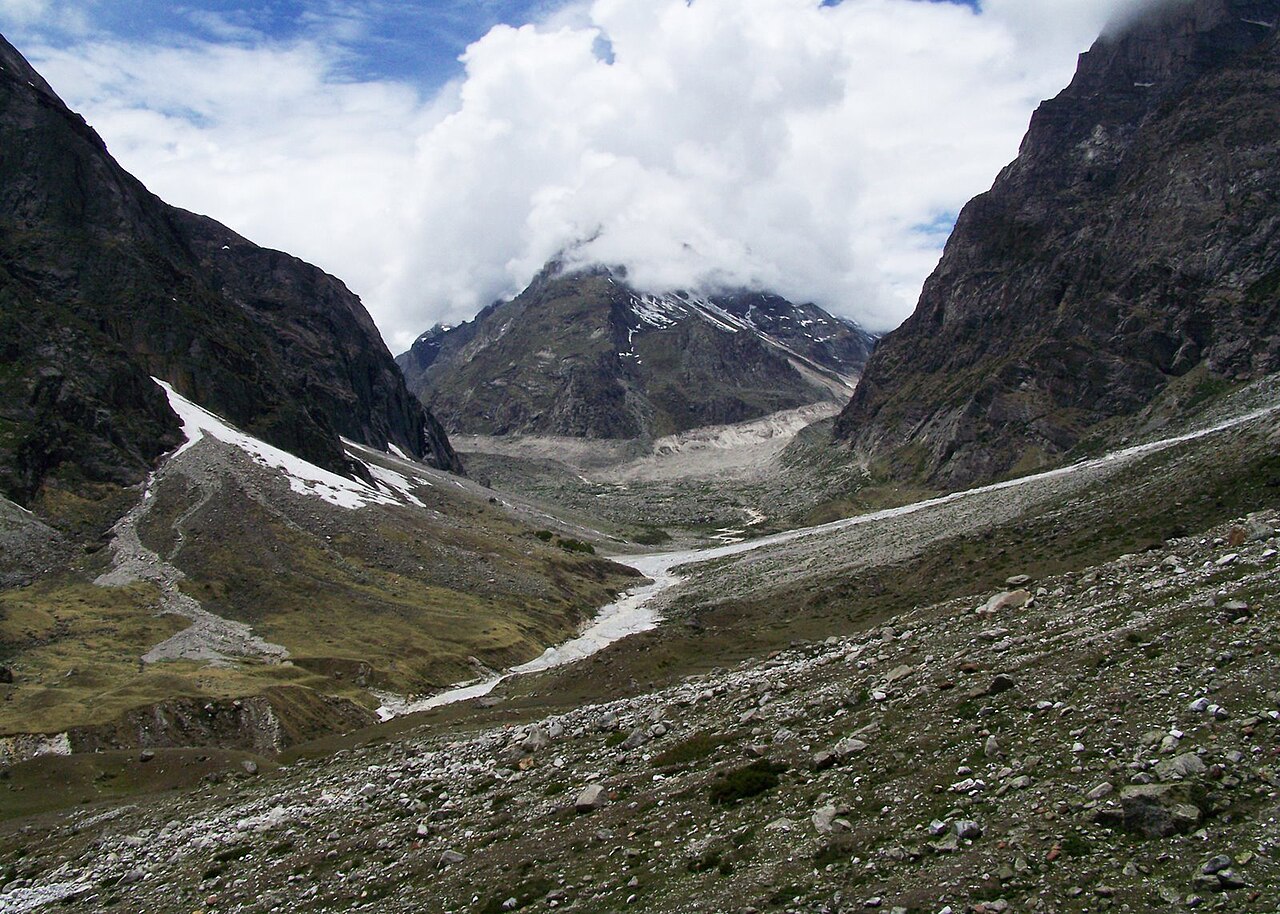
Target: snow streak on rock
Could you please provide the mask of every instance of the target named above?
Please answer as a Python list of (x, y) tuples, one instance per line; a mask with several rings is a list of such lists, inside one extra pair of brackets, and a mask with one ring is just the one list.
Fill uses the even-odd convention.
[(260, 465), (282, 471), (288, 479), (291, 489), (300, 494), (317, 496), (330, 504), (350, 509), (357, 509), (369, 504), (396, 505), (399, 500), (364, 483), (340, 476), (233, 428), (218, 417), (181, 396), (166, 382), (154, 379), (166, 392), (171, 407), (181, 420), (187, 441), (172, 457), (181, 455), (207, 436), (235, 446), (246, 452)]

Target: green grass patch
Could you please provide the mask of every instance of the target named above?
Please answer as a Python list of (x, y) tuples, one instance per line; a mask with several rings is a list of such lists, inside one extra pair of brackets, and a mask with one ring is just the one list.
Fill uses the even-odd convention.
[[(501, 890), (494, 894), (479, 908), (480, 914), (504, 914), (509, 911), (524, 909), (538, 902), (556, 888), (556, 883), (545, 877), (534, 877), (523, 882), (514, 888)], [(515, 900), (514, 905), (510, 904), (511, 899)]]

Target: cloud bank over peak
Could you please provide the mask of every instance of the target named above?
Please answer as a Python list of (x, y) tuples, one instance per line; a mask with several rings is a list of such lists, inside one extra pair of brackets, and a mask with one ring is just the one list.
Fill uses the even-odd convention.
[(907, 0), (596, 0), (552, 8), (536, 24), (494, 27), (466, 49), (461, 76), (431, 94), (392, 79), (351, 78), (349, 35), (182, 40), (168, 45), (100, 39), (22, 47), (55, 87), (98, 128), (118, 158), (167, 200), (216, 217), (258, 242), (289, 250), (337, 274), (364, 298), (392, 348), (398, 351), (433, 322), (465, 320), (490, 301), (519, 291), (549, 259), (625, 265), (634, 282), (649, 289), (755, 286), (819, 304), (884, 330), (908, 315), (959, 208), (1012, 159), (1035, 103), (1066, 86), (1076, 59), (1113, 15), (1134, 5), (1124, 0), (987, 0), (980, 6)]

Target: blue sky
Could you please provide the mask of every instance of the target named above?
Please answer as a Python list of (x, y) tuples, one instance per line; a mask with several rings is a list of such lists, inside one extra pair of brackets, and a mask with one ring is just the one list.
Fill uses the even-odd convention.
[(69, 22), (56, 16), (31, 16), (18, 12), (35, 7), (30, 3), (0, 4), (0, 28), (39, 36), (55, 44), (70, 44), (87, 37), (112, 36), (122, 40), (147, 43), (178, 43), (186, 41), (283, 42), (311, 39), (341, 45), (347, 53), (347, 75), (355, 79), (386, 78), (403, 80), (429, 89), (459, 74), (458, 55), (497, 24), (520, 25), (536, 19), (551, 6), (544, 0), (419, 0), (410, 3), (393, 0), (269, 0), (253, 3), (242, 0), (191, 0), (175, 3), (162, 0), (87, 0), (67, 5), (79, 14)]
[(518, 292), (551, 257), (623, 265), (649, 291), (748, 286), (818, 303), (878, 330), (889, 330), (909, 314), (959, 209), (1013, 157), (1034, 107), (1068, 83), (1077, 57), (1115, 11), (1140, 0), (874, 0), (264, 0), (0, 0), (0, 29), (100, 134), (119, 162), (168, 202), (211, 216), (259, 243), (295, 254), (336, 275), (361, 295), (393, 350), (400, 351), (432, 323), (464, 321), (493, 299)]
[(259, 35), (278, 42), (309, 38), (341, 42), (350, 52), (349, 75), (360, 80), (373, 77), (403, 79), (429, 88), (457, 75), (460, 69), (457, 59), (469, 44), (500, 23), (520, 25), (534, 19), (547, 8), (543, 0), (426, 0), (422, 2), (397, 2), (393, 0), (366, 0), (359, 2), (305, 2), (301, 0), (270, 0), (264, 3), (247, 3), (242, 0), (207, 0), (203, 2), (171, 3), (158, 0), (131, 0), (127, 2), (95, 4), (91, 14), (96, 27), (128, 39), (152, 42), (185, 38), (254, 41)]
[[(168, 43), (196, 40), (247, 42), (311, 39), (336, 43), (346, 52), (344, 72), (352, 79), (384, 78), (402, 80), (429, 91), (458, 76), (463, 69), (458, 59), (466, 47), (500, 24), (518, 26), (541, 19), (560, 5), (551, 0), (352, 0), (269, 0), (253, 3), (242, 0), (189, 0), (175, 3), (162, 0), (87, 0), (77, 5), (93, 34), (110, 35), (133, 42)], [(54, 43), (71, 43), (85, 36), (59, 27), (55, 20), (19, 22), (0, 5), (0, 26), (33, 32)], [(951, 3), (977, 9), (979, 0), (927, 0), (936, 3)], [(842, 0), (821, 0), (824, 6), (837, 6)]]

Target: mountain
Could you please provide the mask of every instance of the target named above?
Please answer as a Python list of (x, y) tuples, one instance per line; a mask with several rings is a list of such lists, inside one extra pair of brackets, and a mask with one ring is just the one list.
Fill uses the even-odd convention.
[(259, 248), (214, 221), (168, 206), (120, 168), (96, 135), (10, 46), (0, 41), (0, 607), (0, 766), (46, 751), (81, 753), (121, 747), (208, 746), (266, 751), (377, 722), (376, 709), (393, 694), (412, 696), (530, 659), (574, 635), (593, 612), (633, 581), (634, 573), (594, 556), (581, 531), (497, 497), (466, 479), (441, 427), (412, 395), (359, 300), (336, 279), (287, 254)]
[[(411, 396), (363, 305), (340, 281), (289, 255), (259, 248), (214, 221), (164, 204), (114, 161), (99, 136), (65, 104), (11, 45), (0, 39), (0, 267), (0, 493), (20, 504), (58, 515), (72, 501), (97, 500), (98, 493), (141, 481), (160, 455), (180, 441), (178, 422), (152, 376), (252, 433), (335, 472), (360, 471), (346, 457), (339, 436), (381, 448), (393, 445), (440, 468), (461, 468), (440, 426)], [(106, 508), (93, 517), (93, 526), (115, 519)]]
[(1137, 413), (1158, 397), (1190, 403), (1230, 383), (1280, 369), (1280, 4), (1276, 0), (1198, 0), (1160, 6), (1126, 27), (1110, 29), (1082, 58), (1070, 87), (1036, 111), (1017, 159), (1000, 174), (991, 190), (967, 204), (913, 315), (877, 349), (853, 398), (836, 423), (835, 438), (902, 474), (919, 475), (940, 486), (957, 487), (1043, 464), (1075, 446), (1099, 421)]
[(452, 431), (492, 435), (530, 434), (605, 439), (649, 439), (708, 425), (734, 423), (825, 400), (843, 400), (850, 393), (874, 343), (873, 336), (811, 304), (797, 305), (769, 293), (744, 292), (706, 297), (680, 292), (662, 295), (642, 294), (609, 268), (567, 273), (553, 262), (516, 298), (489, 306), (472, 321), (454, 328), (433, 328), (397, 359), (412, 389)]

